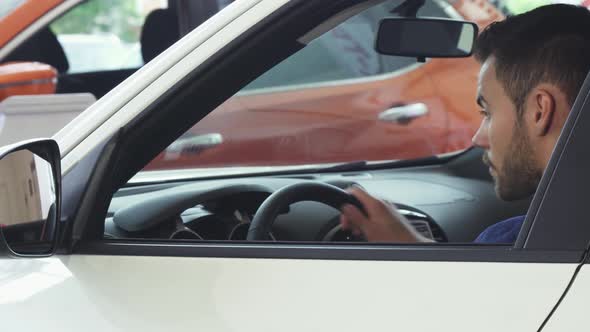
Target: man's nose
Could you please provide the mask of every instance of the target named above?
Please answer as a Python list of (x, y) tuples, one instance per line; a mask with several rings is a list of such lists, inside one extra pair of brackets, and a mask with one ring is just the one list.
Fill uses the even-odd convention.
[(480, 126), (475, 134), (472, 138), (472, 141), (473, 145), (486, 149), (490, 148), (489, 147), (488, 132), (487, 127), (483, 121), (482, 122)]

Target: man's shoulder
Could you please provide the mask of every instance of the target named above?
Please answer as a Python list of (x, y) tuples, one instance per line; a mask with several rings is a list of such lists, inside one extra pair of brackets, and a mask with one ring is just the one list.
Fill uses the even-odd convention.
[(480, 234), (474, 242), (477, 243), (514, 243), (519, 233), (525, 218), (525, 215), (511, 218), (497, 223), (489, 227), (484, 231)]

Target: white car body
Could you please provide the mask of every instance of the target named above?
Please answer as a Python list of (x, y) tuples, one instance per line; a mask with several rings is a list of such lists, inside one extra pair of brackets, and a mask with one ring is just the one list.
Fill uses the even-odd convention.
[[(16, 331), (28, 331), (41, 328), (51, 331), (162, 331), (192, 331), (196, 329), (210, 331), (357, 331), (361, 330), (446, 331), (527, 331), (537, 328), (559, 298), (576, 266), (564, 264), (448, 263), (253, 259), (96, 256), (76, 255), (30, 260), (3, 260), (0, 305), (4, 326)], [(28, 317), (34, 309), (35, 319)], [(407, 285), (420, 285), (419, 290)], [(438, 281), (446, 285), (442, 290)]]
[[(27, 259), (0, 258), (0, 326), (7, 331), (253, 331), (490, 331), (536, 331), (543, 323), (564, 293), (579, 263), (426, 261), (422, 260), (294, 259), (193, 257), (58, 254), (49, 258)], [(231, 41), (291, 0), (241, 0), (233, 3), (174, 45), (94, 104), (54, 136), (62, 151), (62, 174), (67, 174), (84, 156), (136, 117), (160, 96)], [(573, 287), (576, 296), (569, 295), (547, 326), (547, 331), (581, 331), (587, 329), (575, 319), (580, 317), (590, 281), (585, 267)], [(53, 17), (69, 6), (67, 2), (48, 15)]]

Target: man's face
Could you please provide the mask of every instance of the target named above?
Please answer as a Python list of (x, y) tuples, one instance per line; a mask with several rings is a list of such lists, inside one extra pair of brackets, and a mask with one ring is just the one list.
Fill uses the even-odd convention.
[(494, 65), (494, 58), (489, 58), (482, 66), (479, 77), (478, 88), (478, 100), (483, 116), (481, 125), (472, 140), (475, 145), (485, 149), (484, 162), (488, 166), (495, 183), (495, 189), (498, 196), (504, 200), (514, 200), (526, 198), (535, 191), (542, 174), (535, 162), (535, 148), (531, 145), (525, 120), (520, 120), (515, 106), (496, 77), (496, 73)]

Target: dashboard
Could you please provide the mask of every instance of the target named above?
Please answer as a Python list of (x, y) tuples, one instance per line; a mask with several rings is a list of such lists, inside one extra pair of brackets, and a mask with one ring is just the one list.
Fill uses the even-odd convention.
[[(360, 185), (371, 194), (393, 203), (421, 234), (438, 242), (471, 242), (488, 226), (506, 218), (525, 213), (529, 202), (502, 202), (496, 198), (492, 182), (485, 179), (462, 177), (452, 173), (447, 167), (438, 165), (401, 170), (376, 170), (372, 171), (217, 179), (141, 185), (123, 188), (112, 199), (105, 224), (105, 238), (116, 239), (141, 238), (179, 240), (245, 241), (249, 226), (262, 203), (278, 190), (297, 183), (314, 182), (326, 183), (342, 189), (354, 184)], [(302, 200), (281, 208), (268, 234), (267, 240), (285, 242), (348, 242), (365, 240), (339, 228), (339, 209), (316, 201)]]

